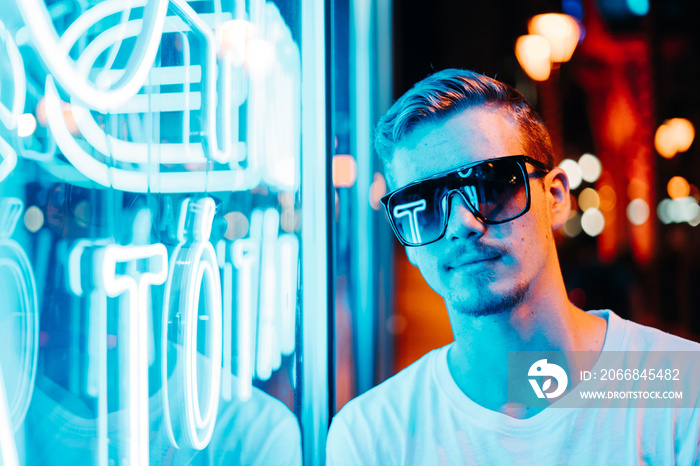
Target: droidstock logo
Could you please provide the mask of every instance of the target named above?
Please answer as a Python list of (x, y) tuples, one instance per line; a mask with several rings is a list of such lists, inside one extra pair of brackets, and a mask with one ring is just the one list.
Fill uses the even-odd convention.
[[(566, 389), (568, 384), (568, 377), (565, 371), (559, 365), (547, 362), (547, 359), (542, 359), (535, 362), (530, 368), (528, 372), (528, 377), (537, 377), (544, 378), (541, 387), (537, 378), (530, 378), (528, 379), (534, 391), (538, 398), (556, 398), (562, 395)], [(552, 379), (556, 379), (556, 387), (553, 391), (548, 392), (552, 385)]]

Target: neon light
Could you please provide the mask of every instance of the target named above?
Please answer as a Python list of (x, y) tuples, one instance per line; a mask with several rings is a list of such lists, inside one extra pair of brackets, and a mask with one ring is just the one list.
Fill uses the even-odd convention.
[[(7, 129), (11, 131), (17, 128), (18, 120), (24, 108), (26, 92), (25, 75), (23, 63), (21, 56), (14, 41), (2, 22), (0, 20), (0, 40), (4, 43), (12, 70), (13, 88), (13, 100), (10, 110), (0, 101), (0, 121)], [(15, 150), (0, 135), (0, 183), (4, 180), (15, 167), (17, 158)]]
[(23, 206), (21, 200), (14, 198), (5, 198), (0, 205), (0, 271), (4, 268), (9, 269), (10, 275), (4, 278), (15, 285), (20, 299), (20, 311), (11, 310), (6, 307), (0, 307), (0, 311), (10, 312), (12, 317), (20, 320), (18, 369), (17, 374), (8, 374), (5, 383), (12, 383), (4, 388), (9, 390), (6, 394), (12, 425), (19, 427), (23, 422), (32, 396), (37, 365), (39, 328), (39, 316), (37, 303), (36, 286), (31, 264), (24, 250), (19, 244), (10, 238), (14, 231), (18, 221), (22, 214)]
[(18, 453), (14, 437), (14, 431), (10, 417), (8, 404), (4, 384), (4, 379), (1, 364), (0, 367), (0, 465), (5, 466), (15, 466), (19, 465)]
[(418, 224), (417, 217), (418, 212), (425, 210), (427, 204), (425, 199), (420, 199), (420, 200), (395, 206), (393, 210), (393, 215), (396, 219), (406, 216), (408, 216), (410, 232), (415, 243), (421, 243), (421, 237), (417, 227)]
[(0, 136), (0, 183), (4, 180), (15, 167), (17, 158), (15, 150)]
[[(299, 50), (277, 8), (273, 3), (255, 2), (251, 6), (251, 21), (255, 27), (254, 31), (263, 31), (262, 35), (257, 37), (253, 36), (249, 42), (247, 56), (251, 57), (254, 51), (272, 50), (276, 59), (273, 63), (260, 63), (253, 58), (250, 80), (249, 97), (249, 132), (248, 136), (250, 157), (259, 157), (261, 161), (263, 181), (281, 190), (293, 190), (298, 184), (298, 165), (300, 158), (300, 104), (301, 70)], [(260, 56), (267, 55), (261, 52)]]
[[(96, 240), (78, 240), (74, 245), (68, 255), (68, 265), (69, 289), (78, 297), (83, 296), (82, 282), (90, 278), (88, 306), (88, 341), (86, 391), (89, 395), (97, 399), (97, 464), (101, 466), (108, 466), (108, 461), (109, 435), (107, 422), (108, 418), (107, 391), (108, 386), (107, 379), (107, 296), (101, 281), (102, 250), (112, 243), (112, 239), (98, 239)], [(90, 271), (87, 275), (82, 273), (81, 264), (84, 254), (90, 254), (91, 262)]]
[[(33, 40), (36, 49), (53, 76), (70, 95), (77, 97), (89, 107), (105, 112), (121, 105), (137, 93), (147, 78), (147, 73), (156, 56), (168, 7), (168, 0), (136, 1), (133, 6), (144, 6), (143, 16), (145, 26), (137, 37), (136, 43), (133, 48), (132, 59), (128, 61), (123, 75), (112, 89), (106, 91), (91, 83), (84, 74), (74, 67), (68, 53), (74, 42), (69, 40), (59, 40), (48, 13), (41, 0), (23, 0), (16, 3)], [(123, 3), (119, 1), (105, 1), (87, 11), (76, 21), (78, 30), (82, 23), (95, 24), (94, 18), (102, 18), (109, 14), (104, 11), (123, 11)]]
[[(173, 446), (194, 448), (200, 450), (207, 446), (212, 435), (217, 413), (221, 380), (222, 347), (221, 302), (221, 288), (216, 253), (209, 239), (215, 212), (215, 204), (212, 198), (202, 198), (195, 204), (188, 199), (181, 204), (178, 233), (179, 244), (174, 249), (164, 295), (162, 333), (162, 378), (164, 382), (162, 390), (163, 398), (164, 421), (169, 438)], [(203, 383), (205, 412), (203, 417), (200, 403), (197, 364), (197, 330), (199, 313), (200, 291), (206, 282), (205, 301), (206, 314), (200, 317), (209, 325), (206, 355), (210, 361), (208, 379)], [(168, 337), (175, 336), (175, 343), (184, 350), (184, 358), (175, 361), (174, 373), (168, 379)], [(184, 392), (176, 389), (184, 386)]]
[(275, 246), (279, 224), (279, 212), (273, 208), (265, 209), (263, 220), (263, 229), (261, 259), (260, 310), (258, 329), (258, 338), (256, 362), (256, 375), (261, 380), (268, 380), (272, 371), (279, 367), (280, 362), (279, 353), (276, 315), (277, 317), (277, 274), (275, 260)]
[(222, 274), (222, 294), (223, 332), (222, 337), (223, 363), (221, 395), (224, 400), (230, 401), (232, 397), (232, 391), (233, 379), (232, 374), (233, 370), (232, 365), (232, 338), (233, 284), (233, 268), (231, 263), (227, 261), (228, 251), (226, 241), (220, 240), (217, 244), (216, 248), (218, 264)]
[[(248, 137), (251, 147), (238, 140), (238, 109), (246, 98), (245, 72), (232, 50), (223, 53), (219, 68), (220, 97), (217, 111), (216, 40), (203, 15), (197, 15), (184, 0), (173, 0), (172, 5), (178, 16), (166, 18), (163, 29), (166, 33), (188, 28), (204, 42), (204, 56), (197, 72), (189, 78), (184, 70), (184, 83), (193, 84), (201, 80), (201, 93), (187, 91), (177, 99), (177, 95), (161, 96), (136, 95), (129, 101), (110, 108), (114, 112), (141, 112), (148, 103), (151, 111), (183, 110), (185, 123), (191, 111), (196, 111), (201, 124), (202, 143), (189, 144), (189, 128), (184, 128), (183, 143), (158, 144), (159, 164), (200, 164), (205, 168), (207, 159), (230, 164), (230, 169), (187, 172), (175, 171), (140, 173), (133, 168), (111, 167), (96, 161), (71, 136), (58, 112), (58, 97), (52, 77), (47, 78), (46, 92), (48, 121), (57, 143), (70, 162), (83, 174), (99, 184), (133, 192), (194, 192), (253, 189), (263, 176), (269, 185), (284, 188), (294, 188), (298, 183), (300, 139), (300, 58), (298, 49), (276, 7), (271, 4), (257, 8), (257, 26), (266, 34), (264, 38), (249, 40), (249, 47), (259, 42), (271, 47), (277, 60), (270, 64), (268, 72), (254, 72), (257, 67), (249, 68), (256, 76), (249, 95)], [(86, 106), (80, 105), (81, 96), (75, 94), (71, 100), (76, 122), (87, 141), (110, 160), (127, 163), (148, 163), (154, 144), (124, 141), (103, 132)], [(141, 20), (132, 20), (103, 31), (82, 52), (77, 64), (79, 71), (86, 75), (97, 58), (109, 47), (127, 37), (140, 36)], [(71, 25), (61, 39), (61, 45), (68, 48), (92, 25), (111, 12), (123, 11), (111, 2), (101, 9), (92, 8)], [(120, 75), (118, 70), (102, 70), (101, 75), (106, 80), (116, 80)], [(214, 22), (221, 22), (227, 15), (211, 15)], [(247, 157), (248, 161), (244, 170), (237, 164)], [(53, 101), (51, 116), (48, 101), (51, 97)], [(261, 160), (264, 170), (258, 172)]]
[[(200, 76), (203, 84), (202, 92), (185, 92), (184, 101), (177, 100), (183, 98), (183, 94), (169, 93), (167, 98), (156, 99), (161, 104), (152, 109), (151, 95), (134, 95), (129, 102), (110, 110), (115, 113), (137, 113), (184, 110), (186, 116), (190, 110), (202, 109), (198, 116), (202, 122), (204, 139), (199, 151), (221, 164), (232, 161), (234, 148), (229, 138), (224, 138), (224, 150), (218, 148), (216, 119), (216, 77), (214, 73), (216, 69), (216, 41), (213, 33), (205, 21), (183, 0), (172, 0), (172, 6), (181, 17), (167, 17), (164, 32), (183, 32), (189, 29), (201, 37), (204, 42), (204, 66), (200, 68)], [(129, 37), (138, 36), (142, 25), (140, 19), (110, 28), (98, 35), (82, 53), (78, 63), (81, 69), (87, 73), (94, 62), (109, 46), (120, 41), (124, 36)], [(71, 44), (94, 23), (76, 21), (66, 32), (63, 39)], [(224, 107), (224, 117), (230, 114), (231, 99), (222, 98), (221, 101)], [(183, 55), (186, 61), (184, 68), (188, 71), (190, 58), (189, 50), (183, 50)], [(131, 153), (117, 150), (114, 156), (119, 160), (122, 153)], [(189, 139), (189, 132), (186, 127), (183, 133), (184, 138)], [(187, 46), (187, 36), (183, 34), (183, 44)], [(141, 149), (144, 154), (147, 149), (141, 143)], [(107, 153), (106, 148), (100, 147), (100, 152)], [(95, 123), (93, 128), (97, 133), (99, 129)], [(224, 129), (229, 127), (224, 120)], [(80, 98), (74, 95), (72, 100)], [(126, 145), (135, 144), (121, 142)], [(189, 91), (189, 86), (184, 87)], [(200, 96), (204, 97), (203, 103)], [(106, 76), (116, 76), (112, 74)]]
[[(17, 126), (17, 122), (24, 108), (26, 92), (25, 72), (21, 55), (11, 35), (6, 29), (4, 24), (0, 20), (0, 41), (4, 42), (11, 67), (13, 76), (13, 101), (11, 110), (6, 107), (0, 102), (0, 120), (8, 130), (14, 130)], [(0, 176), (1, 181), (3, 176)]]
[(263, 226), (263, 212), (257, 209), (251, 214), (250, 229), (250, 237), (238, 240), (231, 244), (231, 252), (234, 266), (237, 270), (237, 320), (238, 392), (240, 401), (248, 400), (252, 393), (252, 383), (254, 372), (257, 337), (259, 274), (259, 257), (261, 249)]
[(197, 171), (191, 172), (147, 173), (107, 166), (94, 158), (80, 146), (70, 133), (64, 120), (57, 91), (50, 75), (46, 82), (46, 105), (47, 115), (52, 134), (63, 154), (75, 168), (89, 179), (101, 185), (124, 191), (144, 193), (151, 192), (170, 193), (216, 191), (247, 190), (257, 185), (258, 181), (245, 170)]
[[(111, 245), (104, 248), (101, 271), (101, 281), (108, 296), (117, 297), (128, 292), (128, 305), (126, 335), (119, 336), (119, 341), (127, 341), (122, 348), (127, 348), (126, 369), (120, 374), (121, 390), (126, 393), (128, 434), (128, 457), (130, 464), (148, 464), (150, 435), (149, 422), (148, 364), (147, 360), (148, 342), (148, 324), (147, 315), (149, 311), (148, 302), (149, 285), (164, 283), (167, 277), (167, 250), (161, 243), (147, 246), (127, 246)], [(135, 276), (117, 274), (117, 263), (149, 259), (149, 266), (153, 271), (139, 273)]]
[[(159, 144), (160, 164), (206, 163), (208, 158), (232, 164), (229, 170), (217, 170), (213, 171), (152, 173), (150, 177), (145, 174), (115, 167), (109, 167), (97, 161), (74, 140), (58, 111), (59, 99), (51, 78), (47, 78), (46, 91), (46, 108), (49, 125), (60, 148), (72, 164), (83, 174), (97, 183), (128, 191), (141, 192), (196, 192), (238, 189), (243, 190), (251, 189), (259, 183), (259, 176), (251, 163), (245, 171), (232, 162), (242, 159), (245, 153), (245, 145), (238, 141), (236, 129), (236, 143), (232, 143), (231, 130), (237, 122), (231, 117), (237, 113), (231, 106), (243, 104), (244, 97), (240, 91), (241, 69), (237, 74), (230, 71), (226, 61), (222, 67), (223, 85), (222, 99), (223, 107), (221, 123), (226, 133), (223, 150), (218, 149), (216, 125), (216, 78), (211, 71), (216, 69), (215, 43), (211, 31), (186, 3), (180, 2), (180, 12), (187, 22), (168, 16), (165, 31), (170, 32), (174, 25), (185, 27), (189, 25), (206, 40), (207, 51), (204, 66), (196, 66), (191, 76), (186, 76), (191, 66), (179, 67), (177, 73), (184, 75), (184, 83), (194, 83), (199, 78), (203, 79), (202, 106), (200, 117), (203, 121), (204, 144)], [(105, 134), (96, 123), (89, 110), (78, 102), (74, 96), (72, 108), (78, 127), (88, 142), (100, 152), (120, 162), (133, 163), (147, 163), (153, 150), (153, 144), (128, 142)], [(121, 31), (117, 26), (98, 35), (81, 55), (79, 64), (87, 69), (110, 44), (120, 39), (116, 34)], [(151, 105), (169, 105), (155, 110), (183, 109), (187, 120), (190, 110), (189, 97), (185, 99), (184, 106), (162, 95), (148, 96), (138, 95), (135, 101), (116, 111), (132, 111), (143, 110), (143, 100), (150, 98)], [(75, 40), (83, 32), (81, 28), (89, 27), (89, 23), (76, 21), (64, 35), (64, 39)], [(126, 36), (138, 35), (139, 20), (128, 22), (123, 31)], [(160, 82), (165, 71), (157, 71), (155, 82)], [(189, 139), (189, 128), (183, 130), (185, 142)], [(235, 100), (231, 94), (231, 89), (241, 97)], [(190, 93), (191, 98), (198, 99), (199, 93)], [(115, 71), (111, 71), (107, 76), (114, 76)]]
[(296, 344), (296, 313), (298, 284), (299, 242), (298, 238), (292, 234), (282, 234), (277, 240), (277, 252), (276, 257), (278, 264), (279, 299), (278, 304), (279, 308), (278, 331), (280, 338), (279, 348), (282, 354), (289, 355), (294, 351)]

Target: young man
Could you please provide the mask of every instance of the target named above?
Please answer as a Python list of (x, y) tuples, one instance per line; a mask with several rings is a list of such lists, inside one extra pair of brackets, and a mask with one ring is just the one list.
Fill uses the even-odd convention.
[(590, 371), (600, 351), (700, 350), (700, 345), (621, 319), (610, 311), (583, 312), (568, 301), (552, 233), (567, 220), (570, 212), (568, 179), (562, 170), (554, 167), (550, 138), (538, 115), (515, 89), (482, 75), (462, 70), (443, 70), (418, 83), (394, 104), (378, 125), (376, 147), (385, 165), (388, 184), (393, 191), (382, 199), (390, 221), (412, 264), (418, 267), (428, 284), (445, 299), (455, 342), (431, 352), (400, 373), (346, 405), (333, 420), (328, 439), (327, 452), (329, 465), (450, 464), (697, 464), (700, 438), (700, 410), (695, 399), (689, 409), (529, 408), (508, 402), (508, 352), (529, 351), (583, 352), (594, 357), (587, 362), (569, 361), (571, 368)]

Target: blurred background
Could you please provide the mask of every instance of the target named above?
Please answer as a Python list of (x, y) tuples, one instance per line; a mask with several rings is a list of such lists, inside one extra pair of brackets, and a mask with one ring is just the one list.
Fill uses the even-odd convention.
[[(694, 340), (700, 339), (700, 153), (693, 137), (700, 118), (700, 99), (697, 87), (700, 77), (700, 36), (696, 33), (699, 4), (689, 0), (652, 1), (634, 0), (492, 1), (488, 2), (436, 0), (427, 8), (418, 8), (410, 2), (393, 2), (391, 15), (392, 61), (392, 99), (398, 98), (417, 81), (443, 68), (466, 68), (491, 76), (518, 88), (543, 116), (552, 136), (557, 161), (571, 177), (572, 217), (556, 236), (561, 263), (570, 300), (583, 309), (611, 309), (623, 317)], [(391, 257), (380, 271), (378, 296), (373, 377), (376, 383), (405, 367), (430, 350), (451, 342), (452, 336), (443, 300), (426, 285), (418, 270), (407, 262), (403, 248), (393, 238), (383, 244), (386, 226), (381, 214), (377, 220), (378, 249), (390, 248)], [(347, 346), (342, 345), (347, 312), (357, 320), (363, 317), (359, 304), (346, 303), (347, 281), (343, 272), (343, 222), (339, 220), (335, 237), (339, 278), (336, 294), (338, 386), (336, 409), (355, 393), (363, 391), (361, 357), (368, 335), (355, 326), (355, 376), (344, 373)], [(535, 16), (547, 13), (564, 13), (575, 20), (575, 38), (566, 59), (554, 59), (549, 54), (557, 51), (530, 38), (550, 27), (555, 44), (565, 42), (570, 26), (560, 18), (542, 27)], [(342, 203), (344, 187), (336, 190)]]

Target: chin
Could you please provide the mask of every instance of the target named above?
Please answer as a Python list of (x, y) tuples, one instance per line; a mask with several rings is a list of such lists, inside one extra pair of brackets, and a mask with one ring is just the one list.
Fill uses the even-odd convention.
[(482, 317), (510, 313), (516, 306), (522, 302), (527, 294), (528, 288), (528, 284), (519, 281), (507, 290), (498, 292), (492, 289), (489, 283), (476, 283), (471, 286), (469, 295), (459, 299), (452, 295), (448, 306), (461, 314), (473, 317)]

